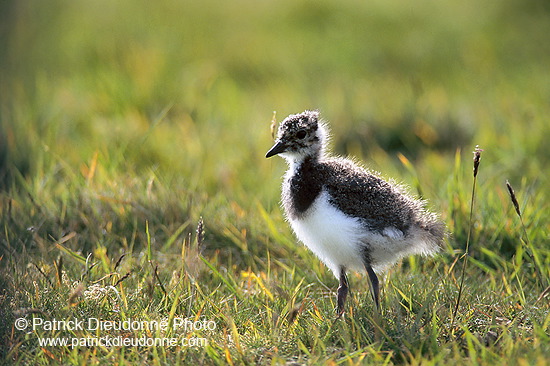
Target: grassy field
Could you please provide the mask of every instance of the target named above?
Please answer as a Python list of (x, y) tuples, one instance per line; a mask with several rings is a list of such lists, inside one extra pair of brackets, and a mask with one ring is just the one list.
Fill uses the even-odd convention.
[[(276, 364), (544, 365), (550, 357), (550, 207), (549, 203), (550, 137), (550, 8), (547, 1), (504, 0), (499, 2), (455, 1), (260, 1), (52, 1), (0, 1), (0, 360), (6, 364), (117, 364), (184, 365), (195, 364)], [(283, 159), (263, 157), (272, 144), (270, 126), (274, 110), (278, 120), (306, 109), (319, 109), (332, 128), (334, 152), (357, 157), (368, 167), (408, 185), (413, 193), (429, 200), (431, 208), (440, 213), (452, 234), (441, 254), (433, 258), (410, 258), (390, 270), (382, 280), (382, 318), (376, 321), (367, 278), (350, 274), (352, 292), (345, 319), (335, 320), (336, 279), (293, 235), (279, 207), (280, 180), (286, 168)], [(166, 321), (165, 328), (97, 329), (88, 319), (109, 324)], [(172, 339), (176, 344), (108, 345), (106, 338), (115, 342)], [(472, 203), (474, 146), (483, 149)], [(83, 320), (88, 326), (48, 327), (54, 321)], [(46, 339), (65, 339), (79, 344), (41, 344)], [(514, 188), (520, 217), (510, 197), (506, 181)], [(20, 317), (37, 326), (21, 327)], [(462, 256), (469, 238), (470, 256)], [(175, 326), (184, 319), (194, 326)], [(462, 278), (462, 294), (454, 317)]]

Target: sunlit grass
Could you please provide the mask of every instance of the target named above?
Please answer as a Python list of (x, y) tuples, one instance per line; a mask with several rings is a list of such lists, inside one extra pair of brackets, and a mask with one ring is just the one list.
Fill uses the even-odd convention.
[[(549, 274), (550, 260), (548, 187), (549, 135), (548, 10), (514, 1), (481, 6), (474, 1), (442, 3), (426, 0), (410, 5), (397, 0), (341, 3), (332, 1), (202, 4), (169, 1), (147, 2), (4, 2), (1, 21), (10, 26), (0, 39), (8, 52), (0, 61), (0, 354), (10, 364), (139, 364), (363, 364), (543, 364), (550, 355)], [(335, 152), (362, 160), (369, 167), (406, 184), (443, 217), (452, 234), (441, 254), (433, 258), (412, 258), (392, 268), (382, 282), (382, 319), (378, 329), (372, 318), (374, 309), (365, 277), (349, 275), (352, 291), (345, 319), (335, 320), (335, 280), (330, 272), (294, 238), (279, 208), (280, 183), (285, 167), (283, 160), (264, 160), (271, 143), (270, 125), (274, 109), (278, 119), (308, 108), (319, 108), (331, 127)], [(147, 320), (206, 319), (216, 322), (215, 331), (169, 332), (18, 331), (13, 324), (18, 317), (57, 319)], [(38, 337), (90, 337), (99, 336), (136, 338), (168, 335), (181, 338), (205, 337), (209, 344), (199, 347), (39, 347)], [(482, 167), (477, 177), (475, 206), (469, 221), (472, 180), (471, 152), (477, 144), (484, 148)], [(463, 259), (467, 261), (463, 291), (454, 322)], [(507, 180), (514, 188), (522, 220), (508, 194)], [(470, 230), (470, 257), (462, 258)]]

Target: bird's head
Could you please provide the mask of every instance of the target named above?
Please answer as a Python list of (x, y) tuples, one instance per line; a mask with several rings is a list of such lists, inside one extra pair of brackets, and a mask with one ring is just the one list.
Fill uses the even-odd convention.
[(266, 153), (266, 158), (279, 154), (287, 160), (297, 162), (309, 157), (316, 158), (322, 156), (328, 135), (326, 127), (323, 122), (319, 120), (319, 111), (305, 111), (298, 114), (294, 114), (289, 116), (283, 120), (278, 129), (277, 138), (273, 147)]

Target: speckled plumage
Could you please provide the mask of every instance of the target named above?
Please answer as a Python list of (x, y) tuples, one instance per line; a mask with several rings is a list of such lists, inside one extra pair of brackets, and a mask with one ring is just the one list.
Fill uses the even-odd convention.
[(288, 116), (280, 125), (276, 143), (266, 155), (268, 157), (279, 154), (287, 160), (289, 168), (283, 182), (282, 202), (286, 215), (298, 237), (329, 267), (340, 280), (338, 295), (338, 312), (342, 313), (347, 291), (346, 270), (367, 271), (371, 280), (374, 299), (378, 307), (378, 280), (374, 272), (380, 273), (404, 256), (412, 254), (432, 254), (437, 251), (445, 235), (445, 226), (436, 215), (426, 210), (424, 202), (416, 199), (405, 193), (400, 186), (390, 183), (348, 159), (328, 156), (325, 152), (328, 138), (327, 127), (320, 120), (316, 110)]

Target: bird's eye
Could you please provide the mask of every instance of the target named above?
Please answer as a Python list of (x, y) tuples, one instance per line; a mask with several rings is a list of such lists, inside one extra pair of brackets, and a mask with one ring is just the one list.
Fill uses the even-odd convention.
[(304, 139), (306, 137), (307, 133), (306, 131), (302, 129), (302, 130), (297, 131), (296, 136), (299, 139)]

